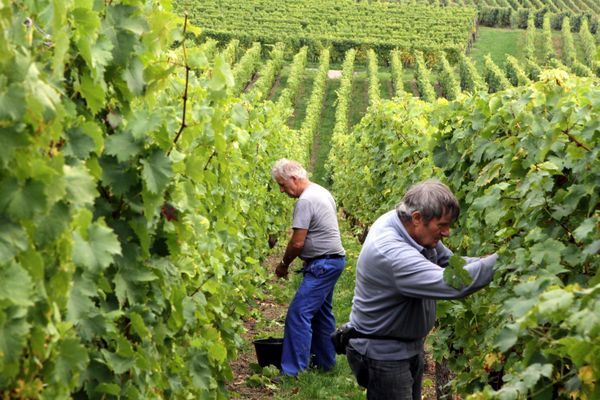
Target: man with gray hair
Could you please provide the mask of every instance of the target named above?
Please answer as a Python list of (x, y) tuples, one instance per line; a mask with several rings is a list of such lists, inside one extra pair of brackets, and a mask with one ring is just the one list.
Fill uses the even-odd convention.
[(357, 331), (350, 341), (345, 353), (351, 368), (359, 384), (367, 389), (368, 400), (421, 399), (422, 378), (424, 366), (423, 355), (425, 338), (434, 325), (437, 299), (459, 299), (484, 287), (492, 280), (496, 254), (480, 258), (465, 257), (465, 268), (472, 277), (472, 284), (458, 289), (449, 286), (443, 279), (443, 271), (453, 254), (440, 240), (450, 235), (450, 225), (459, 217), (459, 206), (455, 197), (447, 186), (435, 180), (430, 180), (418, 184), (409, 189), (397, 207), (378, 218), (369, 231), (358, 259), (356, 270), (356, 284), (349, 324)]
[(277, 267), (275, 272), (278, 277), (287, 277), (288, 267), (296, 257), (300, 257), (304, 262), (303, 270), (304, 278), (288, 309), (285, 324), (281, 365), (283, 375), (296, 376), (301, 371), (308, 368), (312, 353), (314, 366), (327, 370), (335, 367), (335, 351), (329, 335), (335, 330), (336, 324), (332, 309), (332, 302), (334, 286), (345, 266), (345, 251), (342, 245), (336, 213), (336, 204), (329, 191), (308, 179), (307, 171), (298, 162), (280, 158), (275, 164), (271, 171), (282, 192), (293, 198), (297, 198), (293, 214), (293, 233), (282, 260)]

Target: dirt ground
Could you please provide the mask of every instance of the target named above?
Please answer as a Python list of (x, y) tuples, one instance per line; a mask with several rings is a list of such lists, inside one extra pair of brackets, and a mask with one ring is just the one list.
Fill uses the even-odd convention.
[[(243, 336), (247, 345), (240, 351), (237, 359), (231, 363), (234, 376), (233, 380), (228, 386), (231, 393), (231, 399), (257, 400), (267, 399), (273, 397), (273, 391), (267, 387), (249, 387), (245, 382), (253, 373), (250, 368), (250, 364), (257, 363), (256, 353), (251, 343), (260, 333), (264, 338), (264, 331), (258, 332), (256, 328), (257, 322), (257, 318), (249, 318), (244, 321), (246, 332)], [(279, 304), (270, 299), (267, 299), (257, 302), (258, 311), (262, 319), (273, 321), (282, 319), (287, 311), (287, 305), (283, 304)], [(280, 256), (273, 256), (267, 260), (265, 266), (270, 271), (274, 271), (276, 265), (280, 259)], [(278, 284), (274, 275), (271, 284)]]

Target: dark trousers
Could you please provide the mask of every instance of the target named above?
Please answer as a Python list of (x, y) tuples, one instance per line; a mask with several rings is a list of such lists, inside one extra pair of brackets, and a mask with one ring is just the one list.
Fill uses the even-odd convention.
[(349, 345), (347, 348), (347, 358), (350, 366), (359, 384), (367, 389), (367, 400), (420, 400), (424, 367), (424, 361), (422, 353), (405, 360), (376, 360), (363, 356)]

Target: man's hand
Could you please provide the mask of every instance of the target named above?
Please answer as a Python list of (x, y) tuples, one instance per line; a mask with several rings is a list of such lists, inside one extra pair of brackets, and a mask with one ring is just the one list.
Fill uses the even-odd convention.
[(288, 275), (288, 266), (285, 265), (283, 261), (281, 261), (276, 268), (275, 271), (276, 276), (280, 278), (284, 278), (287, 279)]

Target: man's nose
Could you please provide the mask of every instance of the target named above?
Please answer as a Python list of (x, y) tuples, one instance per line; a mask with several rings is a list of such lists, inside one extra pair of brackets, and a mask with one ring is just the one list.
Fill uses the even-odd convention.
[(444, 228), (446, 229), (442, 229), (441, 232), (440, 232), (443, 237), (449, 237), (450, 233), (450, 229), (448, 228)]

